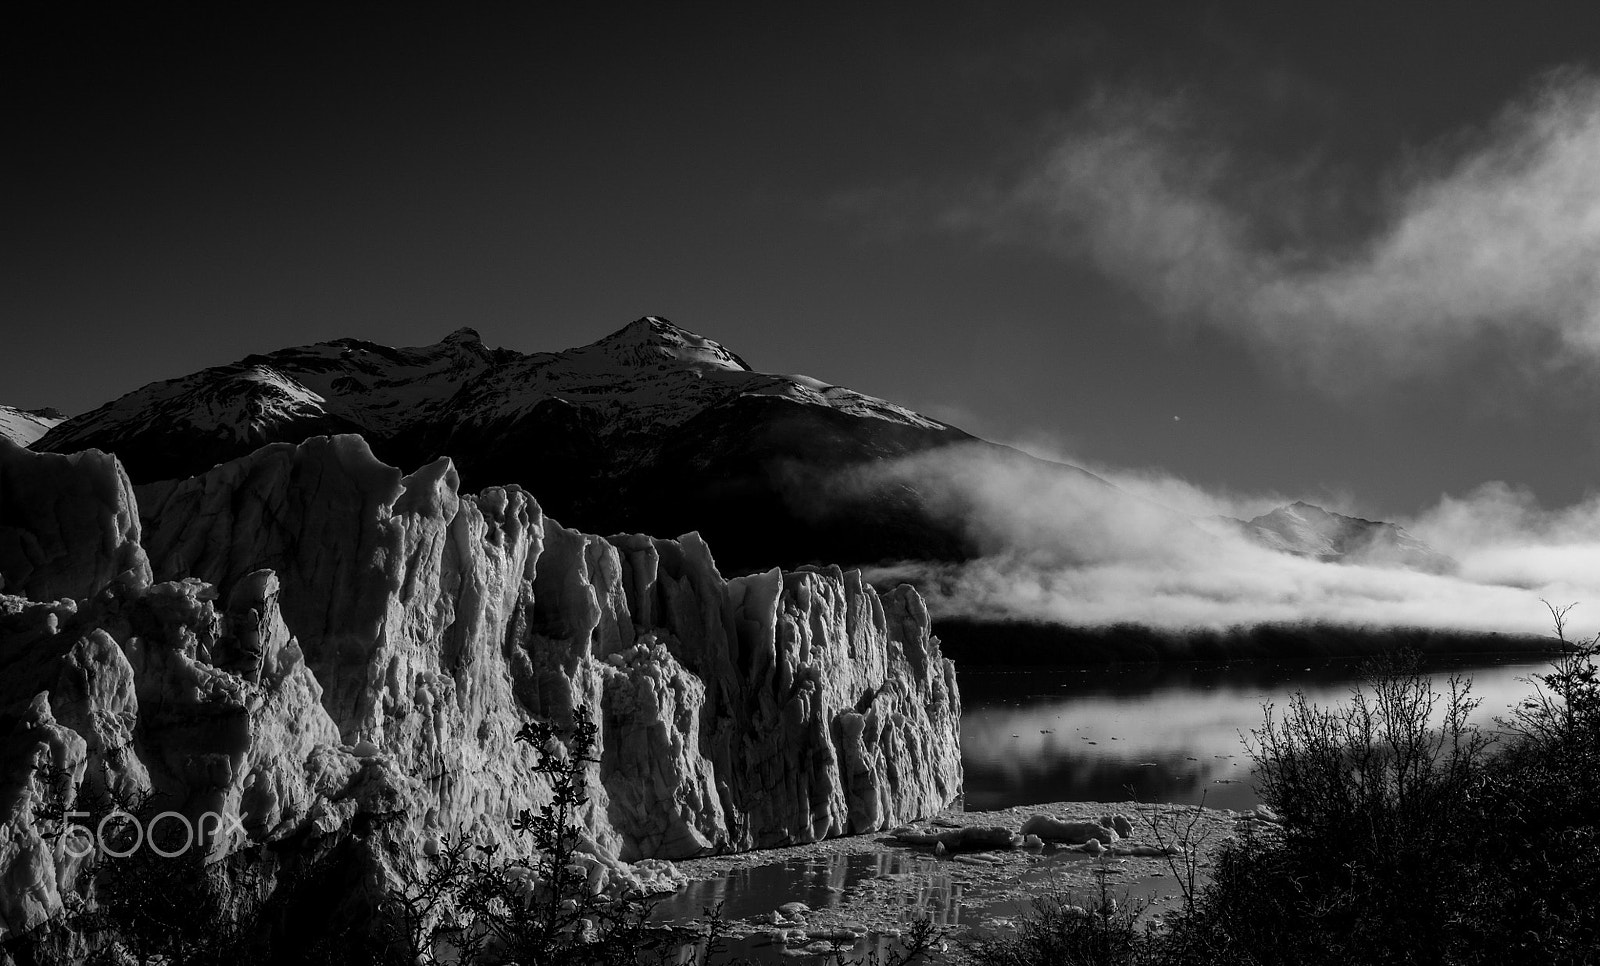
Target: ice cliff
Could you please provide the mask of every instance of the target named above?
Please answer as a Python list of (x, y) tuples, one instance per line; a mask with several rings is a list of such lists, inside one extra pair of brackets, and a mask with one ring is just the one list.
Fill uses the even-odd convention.
[(602, 729), (587, 818), (598, 874), (630, 874), (622, 863), (788, 844), (890, 827), (940, 809), (960, 790), (959, 700), (952, 663), (942, 658), (921, 597), (907, 585), (881, 596), (856, 573), (830, 568), (723, 579), (700, 537), (595, 536), (561, 527), (515, 485), (462, 495), (454, 466), (443, 458), (407, 476), (376, 459), (359, 436), (336, 436), (268, 446), (195, 477), (134, 488), (116, 459), (97, 452), (37, 454), (0, 439), (0, 882), (0, 939), (33, 928), (80, 886), (78, 864), (46, 839), (35, 809), (54, 791), (150, 792), (183, 815), (222, 814), (231, 833), (205, 845), (215, 853), (287, 855), (354, 845), (371, 858), (373, 883), (447, 832), (512, 843), (511, 819), (550, 798), (529, 749), (512, 738), (529, 719), (566, 721), (577, 704), (591, 706)]

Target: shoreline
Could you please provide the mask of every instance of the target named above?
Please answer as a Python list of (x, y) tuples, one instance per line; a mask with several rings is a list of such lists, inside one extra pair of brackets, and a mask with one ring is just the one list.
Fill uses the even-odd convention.
[(1034, 898), (1069, 892), (1088, 902), (1099, 899), (1102, 877), (1110, 895), (1147, 903), (1144, 915), (1155, 919), (1182, 904), (1183, 856), (1160, 854), (1161, 847), (1186, 837), (1195, 863), (1196, 885), (1202, 885), (1216, 851), (1246, 825), (1267, 823), (1260, 813), (1197, 806), (1128, 802), (1059, 802), (983, 811), (948, 810), (907, 827), (924, 832), (993, 825), (1017, 831), (1030, 817), (1093, 818), (1120, 813), (1132, 822), (1132, 833), (1097, 856), (1071, 845), (950, 852), (906, 844), (887, 831), (829, 839), (811, 844), (684, 860), (674, 863), (691, 883), (662, 903), (660, 921), (687, 922), (702, 915), (696, 904), (722, 902), (724, 933), (737, 953), (770, 962), (831, 953), (839, 942), (856, 954), (891, 946), (902, 930), (918, 918), (931, 918), (942, 931), (941, 961), (959, 958), (959, 941), (973, 933), (1005, 928), (1028, 911)]

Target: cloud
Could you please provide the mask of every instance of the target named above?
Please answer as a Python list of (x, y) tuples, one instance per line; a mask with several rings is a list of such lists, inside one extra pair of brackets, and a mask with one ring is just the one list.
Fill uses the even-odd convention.
[[(1381, 186), (1357, 196), (1315, 164), (1285, 165), (1222, 142), (1215, 108), (1192, 95), (1157, 96), (1135, 91), (1103, 91), (1077, 110), (1019, 174), (973, 189), (942, 213), (945, 226), (994, 240), (1042, 246), (1093, 264), (1175, 319), (1198, 321), (1234, 332), (1326, 388), (1344, 389), (1371, 376), (1402, 377), (1436, 366), (1485, 336), (1499, 337), (1535, 362), (1600, 355), (1600, 140), (1600, 79), (1569, 72), (1552, 75), (1486, 125), (1389, 174)], [(1350, 211), (1367, 213), (1354, 231)]]
[(1439, 548), (1458, 557), (1463, 578), (1486, 584), (1526, 588), (1558, 604), (1591, 602), (1596, 621), (1600, 621), (1600, 594), (1594, 593), (1594, 585), (1600, 584), (1600, 495), (1594, 495), (1569, 507), (1545, 510), (1529, 490), (1502, 482), (1487, 483), (1462, 497), (1447, 496), (1409, 524), (1419, 533), (1426, 533)]
[[(1545, 371), (1563, 362), (1594, 363), (1600, 345), (1600, 78), (1570, 71), (1550, 74), (1484, 124), (1412, 155), (1367, 185), (1313, 157), (1290, 162), (1253, 149), (1222, 106), (1192, 92), (1159, 95), (1135, 88), (1105, 88), (1086, 101), (1005, 174), (932, 200), (942, 227), (996, 243), (1038, 247), (1093, 266), (1140, 296), (1175, 324), (1209, 326), (1231, 333), (1325, 391), (1349, 394), (1494, 355), (1497, 368)], [(1017, 617), (1084, 626), (1130, 621), (1162, 627), (1227, 627), (1284, 621), (1546, 633), (1550, 620), (1539, 600), (1588, 602), (1600, 626), (1600, 497), (1567, 508), (1543, 509), (1529, 492), (1501, 482), (1450, 497), (1402, 524), (1455, 559), (1460, 568), (1447, 575), (1291, 558), (1260, 547), (1215, 517), (1249, 518), (1291, 501), (1295, 495), (1216, 492), (1162, 472), (1090, 467), (1094, 475), (1050, 471), (1027, 459), (976, 448), (918, 456), (876, 470), (877, 476), (916, 487), (935, 511), (964, 526), (982, 557), (961, 565), (910, 564), (898, 570), (928, 587), (937, 613)], [(901, 186), (854, 202), (904, 231), (906, 213), (930, 204), (926, 186)], [(1346, 497), (1309, 494), (1310, 501), (1360, 516), (1360, 504)]]
[(882, 569), (870, 575), (876, 581), (910, 579), (924, 588), (937, 615), (1033, 620), (1085, 627), (1131, 622), (1157, 627), (1223, 629), (1267, 623), (1320, 622), (1337, 625), (1547, 633), (1550, 620), (1540, 601), (1592, 601), (1600, 621), (1600, 499), (1565, 510), (1545, 511), (1524, 492), (1499, 483), (1441, 503), (1412, 521), (1413, 533), (1457, 557), (1460, 571), (1445, 576), (1372, 565), (1323, 563), (1266, 549), (1208, 515), (1215, 513), (1249, 514), (1274, 505), (1282, 498), (1210, 494), (1199, 486), (1150, 471), (1112, 476), (1136, 484), (1125, 491), (1093, 475), (981, 443), (916, 455), (877, 467), (856, 484), (909, 484), (923, 494), (933, 512), (962, 526), (981, 552), (980, 559), (960, 564), (913, 562)]
[[(1219, 516), (1248, 519), (1294, 501), (1298, 496), (1261, 492), (1250, 493), (1210, 486), (1203, 487), (1175, 476), (1159, 468), (1126, 468), (1085, 460), (1076, 456), (1056, 437), (1037, 436), (1009, 440), (1008, 445), (1038, 459), (1082, 468), (1122, 492), (1190, 517), (1203, 518)], [(1342, 496), (1318, 496), (1318, 502), (1328, 508), (1337, 510), (1348, 503), (1348, 497)]]

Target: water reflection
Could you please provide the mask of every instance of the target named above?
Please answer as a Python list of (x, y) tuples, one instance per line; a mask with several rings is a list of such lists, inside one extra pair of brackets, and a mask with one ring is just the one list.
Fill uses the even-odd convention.
[[(909, 923), (929, 917), (940, 927), (959, 927), (965, 905), (965, 886), (940, 870), (944, 862), (894, 844), (885, 852), (819, 855), (733, 871), (718, 879), (696, 882), (655, 907), (651, 917), (660, 922), (691, 923), (719, 907), (724, 921), (768, 921), (772, 911), (789, 902), (802, 902), (816, 911), (841, 906), (846, 893), (872, 887), (873, 880), (896, 880), (897, 889), (884, 890), (873, 905), (873, 918), (879, 923)], [(765, 963), (786, 961), (785, 946), (760, 935), (724, 941), (724, 951), (735, 959)], [(894, 937), (878, 930), (841, 946), (848, 959), (874, 955), (885, 959), (898, 946)], [(699, 946), (680, 950), (680, 962), (693, 962)]]
[[(1249, 781), (1250, 763), (1240, 737), (1261, 725), (1263, 704), (1283, 705), (1296, 688), (1324, 706), (1345, 701), (1360, 681), (1359, 661), (1326, 661), (1313, 666), (1248, 662), (1225, 665), (1148, 665), (1093, 669), (960, 672), (963, 703), (962, 734), (966, 808), (978, 810), (1055, 801), (1123, 801), (1130, 787), (1141, 800), (1181, 803), (1204, 801), (1216, 807), (1249, 808), (1259, 801)], [(1546, 661), (1519, 656), (1497, 662), (1478, 657), (1466, 661), (1436, 660), (1428, 667), (1441, 691), (1452, 672), (1471, 676), (1474, 695), (1484, 700), (1473, 719), (1486, 729), (1532, 691), (1525, 678), (1548, 668)]]
[[(1241, 735), (1260, 725), (1264, 703), (1283, 705), (1297, 688), (1322, 705), (1344, 702), (1361, 679), (1358, 661), (1327, 661), (1312, 666), (1249, 662), (1222, 665), (1147, 665), (1092, 670), (960, 671), (964, 711), (962, 725), (966, 808), (977, 810), (1059, 801), (1123, 801), (1130, 786), (1143, 801), (1206, 803), (1240, 810), (1257, 804)], [(907, 923), (926, 916), (951, 933), (1025, 913), (1028, 902), (1015, 890), (975, 880), (953, 860), (891, 844), (878, 851), (820, 854), (734, 871), (714, 880), (697, 882), (655, 908), (657, 921), (690, 922), (720, 904), (725, 920), (767, 923), (777, 907), (796, 900), (818, 910), (839, 909), (846, 901), (877, 924)], [(1519, 656), (1505, 659), (1436, 660), (1429, 666), (1439, 689), (1452, 671), (1469, 675), (1482, 704), (1473, 719), (1486, 728), (1532, 691), (1525, 678), (1549, 668), (1545, 661)], [(1064, 850), (1041, 856), (1004, 885), (1049, 885), (1064, 875), (1085, 882), (1089, 857)], [(787, 947), (760, 934), (725, 944), (733, 958), (781, 964), (809, 947)], [(1119, 876), (1113, 880), (1116, 893), (1148, 898), (1173, 889), (1170, 880)], [(896, 946), (893, 937), (876, 931), (859, 940), (845, 955), (885, 954)], [(685, 948), (683, 962), (693, 961), (694, 950)]]
[[(719, 906), (723, 920), (768, 923), (773, 909), (797, 900), (818, 911), (839, 908), (849, 897), (865, 919), (857, 928), (877, 927), (853, 943), (843, 943), (839, 951), (848, 959), (876, 955), (884, 959), (898, 948), (898, 940), (881, 926), (898, 923), (902, 929), (919, 920), (929, 919), (947, 935), (1026, 912), (1031, 902), (990, 884), (966, 881), (972, 872), (955, 858), (937, 856), (884, 840), (884, 851), (865, 853), (828, 853), (731, 871), (720, 878), (696, 882), (652, 908), (653, 921), (686, 925), (702, 919)], [(1096, 859), (1074, 850), (1053, 850), (1039, 856), (1027, 869), (1017, 869), (1009, 886), (1053, 883), (1068, 870), (1084, 873), (1096, 866)], [(725, 940), (721, 951), (736, 961), (784, 963), (800, 952), (821, 953), (824, 946), (788, 945), (758, 935)], [(1154, 879), (1118, 880), (1116, 892), (1148, 897), (1156, 888)], [(680, 948), (678, 962), (693, 962), (703, 950), (699, 945)]]
[[(845, 893), (872, 879), (918, 879), (919, 890), (896, 897), (899, 907), (890, 910), (891, 917), (903, 912), (906, 920), (926, 915), (959, 917), (961, 885), (940, 874), (941, 862), (930, 855), (895, 845), (885, 852), (823, 855), (735, 870), (721, 878), (693, 883), (655, 908), (655, 917), (667, 922), (692, 921), (720, 904), (722, 917), (730, 921), (763, 915), (788, 902), (801, 901), (815, 910), (838, 906)], [(958, 923), (939, 918), (940, 925)]]

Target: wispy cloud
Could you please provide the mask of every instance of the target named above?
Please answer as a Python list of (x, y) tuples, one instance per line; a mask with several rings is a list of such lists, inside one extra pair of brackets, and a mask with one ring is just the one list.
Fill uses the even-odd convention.
[[(1564, 360), (1590, 365), (1600, 356), (1600, 78), (1572, 71), (1551, 74), (1478, 128), (1462, 131), (1363, 183), (1312, 158), (1295, 162), (1250, 148), (1221, 105), (1193, 92), (1160, 95), (1130, 87), (1101, 89), (1002, 173), (949, 192), (909, 184), (840, 201), (883, 231), (927, 230), (929, 223), (992, 243), (1035, 247), (1093, 267), (1140, 296), (1173, 323), (1222, 328), (1326, 391), (1355, 393), (1421, 373), (1445, 371), (1492, 346), (1502, 367), (1546, 372)], [(982, 557), (962, 565), (907, 565), (945, 614), (1019, 617), (1087, 626), (1130, 621), (1165, 627), (1231, 627), (1279, 620), (1545, 633), (1549, 619), (1538, 599), (1588, 602), (1600, 625), (1600, 498), (1553, 511), (1510, 484), (1489, 484), (1399, 523), (1459, 561), (1457, 572), (1443, 575), (1287, 557), (1264, 549), (1211, 517), (1249, 518), (1300, 496), (1360, 516), (1359, 503), (1324, 494), (1220, 493), (1162, 472), (1090, 467), (1104, 483), (975, 447), (915, 457), (875, 470), (879, 476), (918, 488), (936, 511), (965, 527)]]
[(965, 528), (983, 556), (965, 564), (910, 563), (881, 570), (874, 579), (913, 579), (926, 589), (936, 614), (1021, 619), (1090, 627), (1129, 621), (1166, 628), (1219, 628), (1310, 621), (1352, 626), (1445, 628), (1534, 633), (1548, 631), (1548, 616), (1539, 600), (1592, 602), (1600, 622), (1600, 500), (1559, 511), (1544, 511), (1525, 493), (1497, 483), (1461, 498), (1449, 498), (1409, 523), (1414, 534), (1453, 554), (1462, 565), (1456, 574), (1440, 575), (1376, 566), (1325, 563), (1271, 551), (1208, 518), (1212, 513), (1246, 516), (1268, 509), (1282, 497), (1208, 493), (1203, 487), (1152, 472), (1110, 475), (1128, 489), (982, 445), (913, 456), (875, 468), (868, 483), (909, 484), (923, 494), (934, 511)]
[[(1264, 351), (1330, 388), (1347, 387), (1370, 376), (1403, 376), (1446, 362), (1454, 352), (1491, 333), (1540, 364), (1567, 355), (1600, 357), (1600, 79), (1570, 72), (1551, 75), (1485, 125), (1394, 171), (1360, 198), (1319, 175), (1318, 165), (1288, 165), (1253, 155), (1213, 134), (1216, 110), (1193, 95), (1156, 96), (1140, 91), (1103, 91), (1078, 109), (1030, 161), (944, 205), (943, 225), (994, 240), (1043, 246), (1099, 267), (1172, 318), (1208, 323), (1241, 334)], [(1341, 215), (1359, 208), (1360, 219)]]
[(1595, 622), (1600, 623), (1600, 595), (1592, 589), (1600, 583), (1600, 494), (1565, 508), (1545, 509), (1528, 489), (1501, 482), (1488, 483), (1461, 497), (1445, 497), (1410, 523), (1413, 528), (1428, 535), (1437, 546), (1461, 560), (1461, 576), (1476, 582), (1532, 589), (1558, 603), (1589, 601)]

